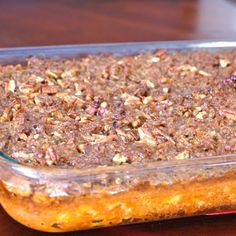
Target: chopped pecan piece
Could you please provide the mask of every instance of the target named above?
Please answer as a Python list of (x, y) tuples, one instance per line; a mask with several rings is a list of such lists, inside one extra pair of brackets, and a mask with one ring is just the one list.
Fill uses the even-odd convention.
[(190, 156), (189, 151), (186, 150), (182, 152), (178, 154), (178, 155), (173, 158), (177, 160), (182, 160), (189, 159)]
[(56, 79), (58, 78), (58, 75), (54, 72), (50, 70), (46, 70), (45, 74), (46, 72), (46, 76), (47, 75), (52, 77)]
[(16, 84), (14, 80), (10, 80), (6, 85), (5, 89), (6, 89), (7, 92), (13, 92), (14, 93), (15, 92)]
[(141, 128), (138, 128), (138, 132), (140, 139), (140, 141), (152, 146), (156, 146), (157, 144), (157, 143), (155, 139), (152, 135), (147, 129), (143, 128), (139, 127)]
[(42, 93), (51, 94), (56, 94), (59, 90), (59, 86), (55, 85), (49, 85), (47, 86), (43, 86), (42, 89)]
[(219, 63), (222, 68), (228, 67), (230, 65), (230, 61), (226, 59), (221, 59), (220, 58)]
[(58, 158), (53, 148), (51, 147), (49, 147), (46, 152), (45, 155), (46, 163), (49, 165), (56, 164), (58, 160)]
[(112, 159), (112, 161), (116, 164), (120, 165), (127, 162), (128, 160), (129, 159), (120, 153), (116, 154)]
[(219, 112), (220, 115), (224, 116), (228, 119), (235, 121), (236, 121), (236, 110), (227, 108), (223, 108), (225, 109), (221, 109)]

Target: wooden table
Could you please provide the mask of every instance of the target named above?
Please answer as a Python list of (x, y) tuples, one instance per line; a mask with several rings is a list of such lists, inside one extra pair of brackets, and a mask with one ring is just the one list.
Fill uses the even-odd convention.
[[(236, 39), (236, 0), (188, 0), (184, 1), (176, 0), (169, 0), (163, 1), (159, 0), (128, 0), (124, 1), (94, 0), (65, 0), (51, 1), (23, 0), (19, 1), (15, 0), (9, 0), (5, 1), (0, 1), (0, 47), (7, 47), (60, 44), (94, 43), (107, 42), (148, 41), (191, 39)], [(68, 235), (85, 235), (89, 236), (110, 235), (114, 236), (122, 235), (137, 236), (166, 235), (170, 236), (185, 235), (236, 235), (236, 215), (226, 215), (224, 216), (209, 216), (150, 223), (130, 226), (116, 227), (82, 232), (68, 233)], [(13, 221), (0, 207), (0, 235), (48, 235), (28, 229)]]

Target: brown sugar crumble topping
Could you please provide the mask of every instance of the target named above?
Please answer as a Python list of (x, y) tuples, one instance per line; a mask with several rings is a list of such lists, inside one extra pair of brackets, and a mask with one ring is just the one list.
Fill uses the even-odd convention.
[(0, 150), (22, 163), (33, 165), (84, 168), (99, 166), (119, 165), (130, 164), (135, 162), (144, 163), (157, 160), (186, 159), (193, 157), (202, 157), (232, 153), (236, 153), (236, 50), (221, 52), (194, 51), (186, 53), (180, 52), (170, 52), (161, 50), (154, 53), (148, 53), (121, 57), (110, 55), (89, 55), (83, 58), (68, 60), (56, 60), (33, 58), (29, 59), (26, 65), (12, 65), (0, 66)]

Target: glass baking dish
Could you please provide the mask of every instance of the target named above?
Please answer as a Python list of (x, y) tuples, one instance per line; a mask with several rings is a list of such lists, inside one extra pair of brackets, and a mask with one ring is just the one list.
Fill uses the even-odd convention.
[[(18, 163), (0, 151), (0, 202), (5, 210), (17, 221), (33, 229), (50, 232), (61, 232), (142, 222), (198, 215), (231, 212), (236, 210), (236, 154), (222, 156), (195, 158), (184, 160), (160, 161), (147, 164), (134, 164), (126, 166), (100, 167), (86, 170), (30, 167)], [(80, 57), (88, 54), (111, 53), (117, 55), (128, 55), (140, 52), (150, 52), (162, 48), (181, 51), (202, 49), (211, 50), (228, 50), (236, 47), (236, 42), (232, 41), (222, 42), (196, 41), (182, 41), (176, 42), (125, 43), (117, 44), (83, 45), (5, 49), (0, 50), (0, 64), (17, 63), (23, 63), (30, 56), (45, 57), (55, 59)]]

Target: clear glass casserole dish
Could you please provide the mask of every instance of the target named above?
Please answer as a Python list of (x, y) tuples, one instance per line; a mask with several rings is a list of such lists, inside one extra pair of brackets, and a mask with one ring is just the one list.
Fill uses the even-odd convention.
[[(1, 152), (0, 167), (0, 202), (9, 215), (19, 222), (31, 228), (51, 232), (60, 232), (87, 229), (117, 225), (205, 214), (211, 214), (236, 210), (236, 154), (224, 156), (196, 158), (198, 159), (162, 161), (145, 164), (134, 164), (127, 166), (100, 167), (86, 170), (30, 167), (18, 163)], [(140, 52), (151, 52), (161, 48), (179, 50), (195, 50), (199, 49), (216, 50), (225, 50), (236, 47), (236, 42), (172, 42), (90, 45), (47, 47), (11, 49), (0, 49), (0, 64), (17, 63), (24, 63), (27, 57), (32, 56), (52, 58), (72, 58), (88, 54), (111, 53), (117, 55), (128, 55)]]

